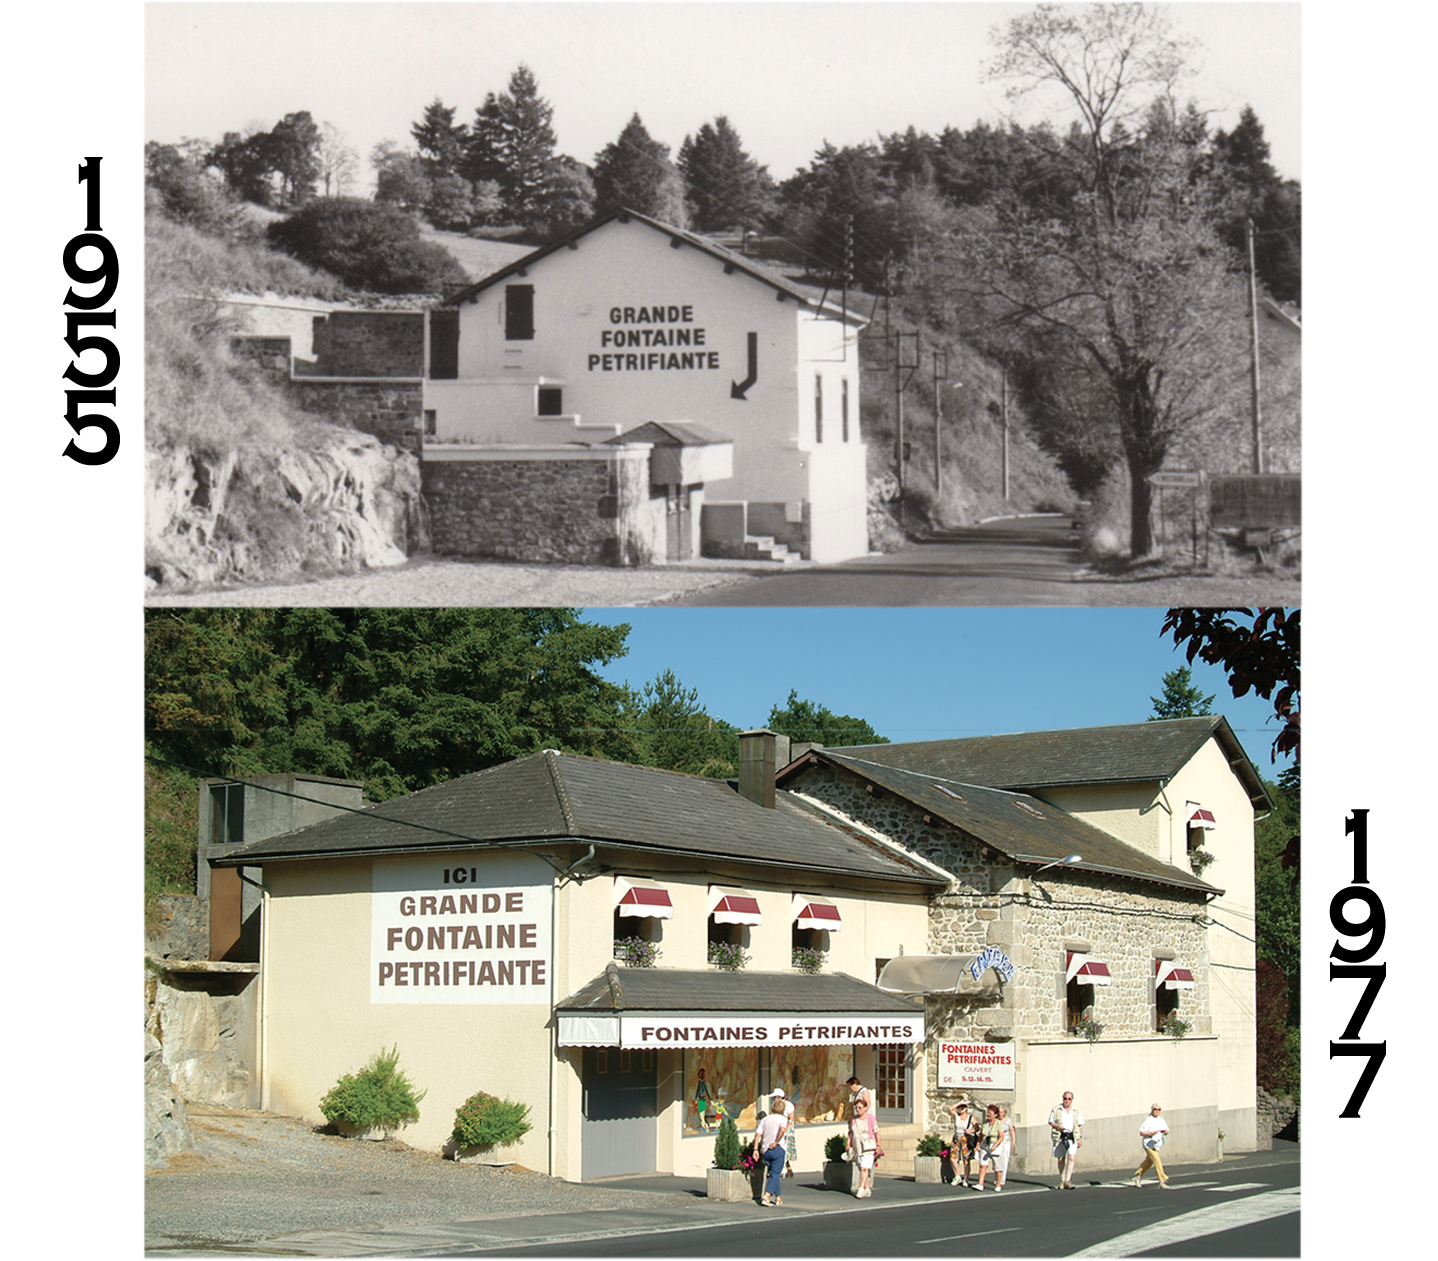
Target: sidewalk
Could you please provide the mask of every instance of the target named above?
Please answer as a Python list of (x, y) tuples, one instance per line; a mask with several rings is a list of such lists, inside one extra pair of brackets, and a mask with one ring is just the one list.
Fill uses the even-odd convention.
[[(710, 1201), (705, 1194), (705, 1179), (639, 1174), (584, 1185), (625, 1192), (630, 1202), (621, 1208), (484, 1217), (360, 1230), (331, 1229), (296, 1232), (246, 1244), (228, 1244), (212, 1253), (346, 1257), (451, 1254), (457, 1251), (500, 1251), (528, 1245), (549, 1245), (600, 1238), (613, 1238), (759, 1220), (775, 1213), (812, 1215), (893, 1210), (941, 1199), (993, 1198), (993, 1191), (955, 1190), (944, 1184), (916, 1183), (910, 1176), (888, 1177), (876, 1172), (873, 1197), (862, 1200), (824, 1188), (821, 1176), (810, 1172), (784, 1180), (783, 1205), (769, 1210), (752, 1201), (732, 1203)], [(1298, 1162), (1298, 1147), (1231, 1156), (1221, 1164), (1176, 1167), (1171, 1176), (1176, 1186), (1217, 1173)], [(1126, 1186), (1132, 1169), (1080, 1171), (1078, 1189), (1106, 1189)], [(1002, 1196), (1032, 1194), (1055, 1189), (1054, 1179), (1015, 1174), (1007, 1180)], [(633, 1194), (654, 1194), (654, 1206), (633, 1207)], [(188, 1249), (186, 1255), (204, 1255)]]

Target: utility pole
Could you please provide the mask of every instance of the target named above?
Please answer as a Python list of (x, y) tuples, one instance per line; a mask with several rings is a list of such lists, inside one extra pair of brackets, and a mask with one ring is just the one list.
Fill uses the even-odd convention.
[(934, 438), (935, 482), (935, 495), (936, 503), (942, 496), (942, 408), (944, 384), (948, 371), (948, 349), (936, 349), (933, 353)]
[(1254, 225), (1251, 217), (1247, 222), (1247, 238), (1251, 335), (1251, 369), (1250, 373), (1252, 430), (1253, 474), (1259, 474), (1263, 472), (1261, 425), (1259, 363), (1259, 337), (1257, 291), (1254, 234)]
[(1003, 366), (1002, 372), (1001, 412), (1002, 426), (1002, 479), (1004, 501), (1008, 501), (1010, 492), (1009, 429), (1008, 386), (1007, 367)]

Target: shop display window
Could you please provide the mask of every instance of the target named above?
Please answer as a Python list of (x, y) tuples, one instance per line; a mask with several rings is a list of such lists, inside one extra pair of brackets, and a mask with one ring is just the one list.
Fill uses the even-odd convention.
[[(684, 1075), (686, 1096), (684, 1134), (694, 1135), (717, 1129), (719, 1114), (733, 1117), (742, 1135), (753, 1132), (760, 1116), (760, 1108), (775, 1087), (782, 1087), (795, 1105), (795, 1124), (832, 1123), (844, 1119), (844, 1108), (850, 1096), (846, 1081), (854, 1072), (854, 1048), (846, 1046), (763, 1048), (737, 1047), (685, 1051)], [(711, 1106), (706, 1108), (703, 1122), (697, 1104), (700, 1097), (698, 1071), (705, 1069), (706, 1094)]]

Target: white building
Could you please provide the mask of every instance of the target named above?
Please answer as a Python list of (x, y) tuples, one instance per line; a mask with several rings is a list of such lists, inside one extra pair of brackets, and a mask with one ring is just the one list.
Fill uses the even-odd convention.
[(427, 447), (435, 459), (492, 458), (496, 450), (573, 452), (576, 444), (599, 444), (650, 423), (692, 423), (734, 445), (730, 475), (702, 486), (701, 539), (707, 555), (739, 555), (746, 537), (768, 535), (814, 561), (833, 562), (867, 553), (866, 456), (859, 425), (859, 316), (708, 240), (631, 212), (618, 212), (557, 240), (452, 296), (431, 316), (429, 374), (425, 387)]

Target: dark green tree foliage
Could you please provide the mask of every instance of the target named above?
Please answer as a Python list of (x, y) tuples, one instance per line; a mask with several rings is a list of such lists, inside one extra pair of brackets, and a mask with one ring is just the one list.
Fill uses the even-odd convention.
[(459, 1147), (491, 1148), (515, 1143), (531, 1130), (529, 1105), (478, 1092), (457, 1109), (451, 1139)]
[(470, 126), (462, 173), (473, 182), (490, 181), (502, 188), (506, 170), (507, 135), (503, 109), (498, 94), (489, 91)]
[(261, 205), (271, 205), (278, 197), (271, 181), (274, 170), (269, 132), (259, 132), (246, 137), (237, 132), (227, 132), (219, 144), (207, 155), (206, 162), (220, 171), (228, 187), (238, 199)]
[(888, 738), (881, 735), (864, 719), (845, 715), (837, 715), (826, 706), (806, 699), (800, 699), (792, 689), (784, 705), (771, 706), (768, 722), (769, 728), (796, 741), (820, 743), (829, 746), (862, 745), (889, 742)]
[(211, 235), (230, 236), (236, 234), (241, 222), (240, 210), (229, 188), (207, 170), (204, 157), (187, 152), (182, 147), (152, 142), (145, 145), (145, 183), (158, 194), (160, 208), (167, 217)]
[(764, 218), (771, 185), (766, 170), (755, 162), (744, 149), (740, 137), (727, 118), (721, 115), (711, 124), (706, 122), (693, 137), (686, 137), (678, 156), (678, 166), (683, 175), (692, 212), (692, 226), (701, 233), (758, 227)]
[(281, 204), (288, 206), (301, 206), (314, 195), (323, 166), (320, 153), (323, 138), (321, 130), (307, 110), (286, 114), (269, 133), (270, 162), (280, 184)]
[(419, 1105), (428, 1091), (417, 1090), (404, 1070), (398, 1067), (398, 1046), (378, 1053), (359, 1072), (343, 1075), (319, 1102), (320, 1110), (330, 1124), (342, 1121), (358, 1129), (374, 1128), (393, 1129), (419, 1121)]
[(726, 777), (735, 774), (738, 752), (738, 733), (731, 724), (711, 717), (699, 701), (697, 689), (685, 688), (672, 670), (665, 669), (632, 698), (634, 714), (628, 724), (635, 734), (635, 760), (644, 765), (714, 777)]
[(1182, 666), (1166, 673), (1163, 677), (1163, 694), (1159, 697), (1150, 697), (1154, 711), (1148, 721), (1212, 715), (1211, 705), (1215, 698), (1214, 694), (1203, 694), (1200, 688), (1193, 685), (1190, 667)]
[(1247, 221), (1253, 221), (1255, 266), (1263, 287), (1280, 302), (1301, 303), (1301, 190), (1297, 182), (1282, 179), (1270, 162), (1270, 148), (1261, 122), (1251, 106), (1245, 106), (1233, 131), (1219, 131), (1213, 136), (1211, 170), (1219, 188), (1230, 196), (1221, 225), (1221, 234), (1235, 251), (1247, 253)]
[(146, 619), (146, 739), (156, 756), (217, 775), (293, 772), (361, 779), (371, 799), (387, 799), (548, 747), (595, 756), (623, 755), (620, 714), (624, 691), (595, 674), (596, 667), (624, 654), (628, 627), (589, 624), (567, 609), (307, 609), (148, 611)]
[(440, 245), (422, 239), (415, 220), (392, 204), (349, 198), (317, 198), (292, 215), (269, 226), (267, 235), (273, 245), (308, 265), (331, 273), (353, 288), (383, 293), (442, 293), (463, 286), (469, 279), (454, 257)]
[(727, 1115), (722, 1118), (715, 1141), (714, 1150), (714, 1167), (724, 1170), (740, 1169), (742, 1156), (741, 1145), (737, 1127), (733, 1119)]
[(543, 209), (544, 221), (541, 228), (547, 235), (560, 235), (578, 228), (593, 219), (595, 212), (595, 189), (593, 180), (587, 166), (567, 156), (559, 156), (550, 163)]
[(836, 147), (826, 143), (809, 167), (781, 185), (780, 192), (792, 231), (797, 234), (811, 270), (836, 284), (845, 278), (877, 292), (890, 276), (886, 263), (900, 252), (892, 181), (886, 174), (878, 151), (871, 145)]
[(553, 106), (539, 94), (536, 77), (528, 67), (522, 64), (512, 73), (506, 93), (489, 93), (470, 126), (461, 173), (476, 184), (488, 181), (497, 184), (507, 217), (514, 222), (536, 227), (546, 222), (555, 140), (552, 124)]
[(631, 118), (616, 141), (610, 143), (597, 155), (593, 170), (597, 214), (605, 214), (627, 209), (675, 226), (684, 226), (686, 218), (682, 177), (670, 158), (668, 146), (651, 137), (637, 112)]
[(411, 126), (411, 134), (417, 146), (421, 157), (435, 176), (457, 176), (464, 160), (468, 137), (465, 126), (454, 122), (455, 107), (445, 106), (437, 96), (425, 109), (420, 120)]

